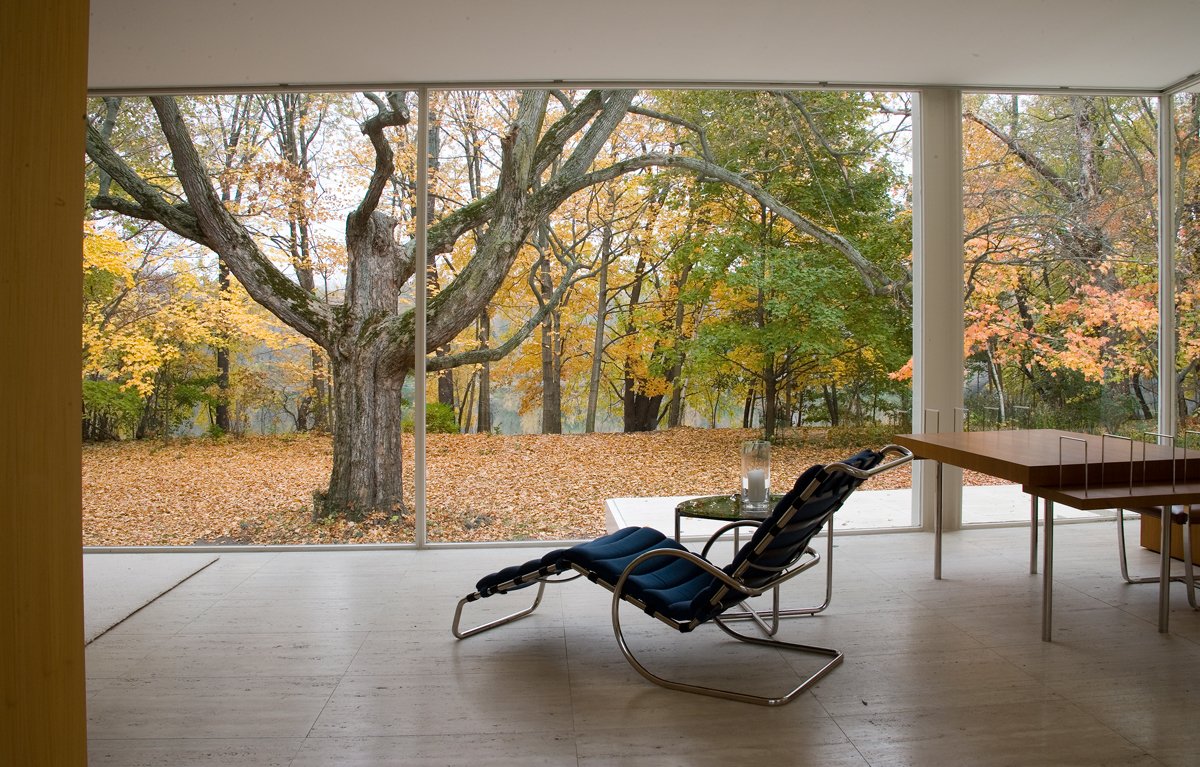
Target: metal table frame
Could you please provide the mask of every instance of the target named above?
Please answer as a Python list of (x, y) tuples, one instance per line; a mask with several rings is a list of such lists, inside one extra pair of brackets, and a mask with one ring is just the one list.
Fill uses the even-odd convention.
[[(1045, 533), (1042, 549), (1043, 589), (1042, 641), (1052, 641), (1054, 503), (1058, 502), (1084, 510), (1154, 506), (1200, 504), (1200, 482), (1176, 482), (1177, 475), (1190, 480), (1186, 458), (1173, 447), (1146, 445), (1140, 461), (1131, 455), (1129, 460), (1104, 460), (1104, 437), (1054, 430), (1009, 430), (992, 432), (957, 432), (898, 435), (895, 442), (911, 449), (916, 459), (935, 460), (934, 579), (942, 579), (943, 500), (942, 495), (943, 464), (947, 463), (1020, 484), (1031, 497), (1030, 574), (1036, 574), (1038, 499), (1042, 498)], [(1167, 544), (1160, 564), (1159, 630), (1166, 633), (1169, 608), (1169, 522), (1163, 522)], [(1063, 448), (1066, 442), (1084, 445), (1082, 462), (1075, 458), (1064, 459)], [(1105, 483), (1107, 470), (1123, 478), (1120, 484)], [(1141, 471), (1140, 483), (1132, 481), (1135, 464)]]

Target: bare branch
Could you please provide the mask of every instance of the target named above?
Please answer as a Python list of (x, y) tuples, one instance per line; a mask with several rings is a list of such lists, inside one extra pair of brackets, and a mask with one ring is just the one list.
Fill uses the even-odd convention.
[[(152, 102), (171, 150), (176, 170), (207, 247), (217, 252), (253, 298), (287, 324), (323, 346), (329, 346), (332, 316), (328, 306), (283, 274), (260, 249), (248, 231), (222, 204), (210, 182), (204, 165), (185, 125), (173, 97), (151, 97)], [(123, 180), (113, 177), (124, 186)]]
[(629, 112), (683, 127), (695, 133), (700, 141), (700, 154), (706, 160), (714, 162), (705, 127), (680, 117), (660, 112), (641, 106), (631, 106)]
[(747, 194), (820, 243), (832, 248), (844, 256), (856, 270), (868, 292), (874, 295), (892, 295), (902, 302), (906, 301), (903, 291), (906, 281), (892, 280), (842, 235), (829, 231), (809, 220), (757, 185), (741, 176), (720, 166), (701, 159), (680, 155), (648, 154), (619, 162), (573, 179), (556, 179), (534, 195), (535, 207), (540, 210), (588, 186), (610, 180), (636, 170), (650, 167), (679, 168), (714, 178)]
[(988, 120), (970, 111), (964, 111), (963, 116), (985, 128), (1007, 146), (1025, 164), (1050, 184), (1067, 200), (1079, 201), (1079, 195), (1074, 187), (1042, 160), (1027, 150), (1013, 137)]
[(361, 123), (361, 131), (370, 139), (375, 151), (375, 165), (366, 191), (361, 202), (348, 218), (347, 223), (348, 236), (360, 236), (366, 228), (371, 215), (378, 205), (380, 198), (394, 171), (394, 153), (384, 132), (384, 128), (408, 125), (411, 118), (404, 101), (405, 94), (401, 92), (388, 92), (386, 102), (374, 93), (363, 93), (377, 108), (377, 114)]
[(480, 348), (428, 359), (426, 369), (431, 372), (467, 365), (500, 360), (511, 352), (537, 328), (558, 304), (566, 293), (576, 282), (591, 276), (592, 272), (578, 273), (582, 265), (575, 263), (568, 270), (555, 290), (532, 316), (499, 346)]

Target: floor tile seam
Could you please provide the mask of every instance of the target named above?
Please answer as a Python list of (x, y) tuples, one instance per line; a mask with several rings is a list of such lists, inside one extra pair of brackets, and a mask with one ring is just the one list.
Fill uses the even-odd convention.
[(987, 713), (989, 709), (1023, 706), (1035, 703), (1064, 704), (1073, 708), (1078, 716), (1089, 721), (1097, 728), (1111, 732), (1124, 740), (1128, 740), (1101, 719), (1072, 700), (1057, 694), (1046, 698), (1014, 700), (1000, 703), (991, 702), (967, 705), (948, 706), (944, 705), (918, 706), (851, 714), (847, 713), (830, 715), (841, 728), (843, 720), (858, 720), (882, 717), (912, 715), (927, 715), (936, 716), (939, 712), (952, 713)]
[[(135, 666), (147, 660), (153, 652), (161, 647), (165, 640), (165, 636), (160, 634), (137, 635), (142, 636), (154, 637), (155, 641), (151, 643), (151, 647), (147, 648), (144, 653), (135, 653), (137, 657), (130, 659), (130, 665)], [(91, 676), (87, 675), (86, 670), (87, 664), (85, 655), (85, 679), (101, 679), (124, 678), (124, 675), (110, 676)], [(121, 639), (123, 635), (118, 635), (109, 642), (115, 642)], [(85, 645), (85, 649), (95, 642), (93, 639), (93, 643), (89, 643)], [(103, 634), (94, 639), (99, 640)]]
[(565, 629), (566, 619), (566, 600), (560, 600), (560, 605), (563, 613), (561, 617), (563, 629), (561, 636), (566, 677), (568, 706), (570, 706), (570, 730), (576, 753), (576, 764), (578, 765), (581, 758), (579, 738), (580, 732), (576, 702), (576, 686), (571, 671), (571, 646)]
[(301, 745), (305, 738), (298, 736), (230, 736), (213, 737), (209, 736), (176, 736), (168, 737), (151, 735), (142, 737), (98, 737), (88, 736), (88, 742), (106, 743), (113, 742), (135, 742), (140, 743), (154, 741), (182, 741), (195, 742), (214, 741), (227, 742), (231, 741), (238, 742), (242, 741), (249, 742), (278, 741), (278, 742), (301, 741)]
[[(1158, 619), (1156, 607), (1153, 617), (1144, 614), (1140, 614), (1129, 608), (1137, 608), (1137, 605), (1127, 604), (1123, 605), (1108, 605), (1112, 609), (1116, 609), (1137, 620), (1151, 626), (1153, 630), (1157, 628)], [(1190, 641), (1197, 642), (1185, 636), (1172, 633), (1171, 635)], [(1168, 623), (1168, 633), (1170, 633), (1170, 618), (1176, 616), (1170, 615)], [(1187, 612), (1193, 612), (1189, 606)], [(1172, 608), (1170, 612), (1174, 613), (1176, 609)]]
[(862, 749), (846, 731), (837, 717), (832, 714), (819, 699), (810, 691), (809, 693), (825, 713), (825, 714), (842, 735), (863, 761), (863, 763), (870, 767), (871, 763)]
[[(229, 676), (204, 676), (200, 675), (136, 677), (127, 676), (112, 678), (122, 682), (141, 683), (162, 680), (172, 680), (176, 681), (193, 680), (198, 682), (218, 680), (243, 679), (245, 674)], [(344, 674), (265, 674), (253, 677), (257, 681), (269, 679), (283, 681), (306, 680), (316, 681), (333, 680), (340, 680)]]
[[(340, 631), (253, 631), (245, 632), (211, 631), (184, 634), (180, 636), (200, 637), (201, 636), (238, 638), (247, 637), (285, 636), (290, 637), (331, 636), (345, 636), (355, 634), (369, 634), (373, 630), (367, 629)], [(157, 636), (155, 635), (141, 635), (145, 636)]]
[(345, 678), (350, 675), (350, 670), (361, 653), (363, 648), (369, 639), (372, 632), (368, 629), (364, 634), (357, 648), (340, 675), (339, 683), (335, 688), (335, 693), (337, 688)]
[(1063, 699), (1079, 710), (1083, 714), (1098, 723), (1103, 728), (1142, 753), (1142, 755), (1150, 757), (1160, 764), (1166, 764), (1158, 759), (1149, 747), (1143, 746), (1119, 730), (1104, 717), (1081, 701), (1077, 701), (1063, 693)]
[(288, 767), (291, 767), (299, 757), (299, 756), (304, 749), (307, 742), (307, 737), (297, 738), (299, 742), (296, 744), (295, 749), (287, 761)]
[(234, 591), (265, 566), (277, 556), (278, 552), (264, 561), (256, 568), (251, 571), (231, 588), (212, 600), (209, 605), (202, 610), (189, 621), (180, 627), (177, 631), (173, 632), (170, 636), (176, 636), (182, 634), (183, 630), (194, 623), (206, 614), (214, 607), (222, 602)]
[[(85, 648), (110, 633), (136, 616), (170, 595), (180, 586), (207, 571), (221, 559), (217, 556), (152, 598), (152, 599), (131, 612), (90, 640), (84, 643)], [(189, 621), (174, 632), (158, 636), (174, 636), (191, 621)], [(211, 603), (190, 620), (195, 620), (212, 606)]]
[[(314, 728), (328, 707), (333, 698), (346, 676), (344, 672), (337, 677), (337, 682), (333, 684), (325, 700), (320, 709), (313, 718), (304, 736), (305, 741), (312, 736)], [(296, 755), (293, 756), (289, 763), (295, 760), (300, 751), (298, 750)]]

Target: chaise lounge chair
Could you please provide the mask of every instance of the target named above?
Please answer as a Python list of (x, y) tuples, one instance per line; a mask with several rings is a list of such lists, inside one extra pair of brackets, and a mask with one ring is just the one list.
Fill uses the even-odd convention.
[[(912, 460), (910, 451), (891, 444), (879, 451), (865, 450), (840, 463), (810, 466), (762, 523), (742, 521), (726, 525), (709, 539), (699, 556), (652, 527), (630, 527), (569, 548), (555, 550), (538, 559), (498, 571), (477, 581), (476, 590), (459, 601), (452, 624), (452, 634), (460, 640), (531, 615), (540, 603), (546, 583), (561, 583), (583, 576), (613, 592), (612, 623), (618, 644), (627, 661), (646, 679), (666, 688), (773, 707), (788, 703), (843, 661), (839, 650), (781, 641), (754, 610), (722, 615), (748, 598), (761, 595), (819, 563), (821, 557), (808, 543), (864, 480)], [(710, 620), (728, 635), (745, 642), (829, 657), (828, 662), (792, 690), (775, 698), (669, 680), (652, 673), (635, 658), (622, 633), (619, 609), (623, 600), (681, 632), (689, 632)], [(464, 605), (481, 599), (537, 585), (537, 592), (531, 607), (464, 631), (460, 626)], [(712, 545), (730, 529), (745, 524), (758, 524), (753, 536), (724, 568), (706, 558)], [(734, 630), (729, 624), (736, 619), (753, 619), (764, 636), (750, 636)], [(774, 609), (777, 627), (778, 601)]]

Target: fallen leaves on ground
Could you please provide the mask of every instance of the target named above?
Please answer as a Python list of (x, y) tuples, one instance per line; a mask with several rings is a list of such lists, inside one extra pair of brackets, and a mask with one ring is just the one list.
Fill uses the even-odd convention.
[[(312, 496), (327, 485), (332, 459), (331, 439), (323, 435), (286, 436), (109, 443), (83, 446), (83, 544), (88, 545), (189, 545), (199, 543), (299, 544), (405, 542), (413, 541), (412, 436), (403, 438), (407, 512), (399, 515), (376, 514), (361, 522), (312, 520)], [(431, 541), (541, 540), (591, 538), (605, 532), (604, 499), (616, 497), (720, 494), (733, 492), (739, 483), (739, 444), (758, 435), (750, 430), (683, 428), (636, 434), (544, 435), (427, 435), (427, 529)], [(780, 492), (807, 466), (842, 459), (855, 450), (828, 447), (814, 444), (772, 446), (772, 482)], [(871, 479), (869, 489), (908, 488), (912, 478), (908, 466)], [(995, 480), (968, 472), (967, 484), (984, 484)]]

